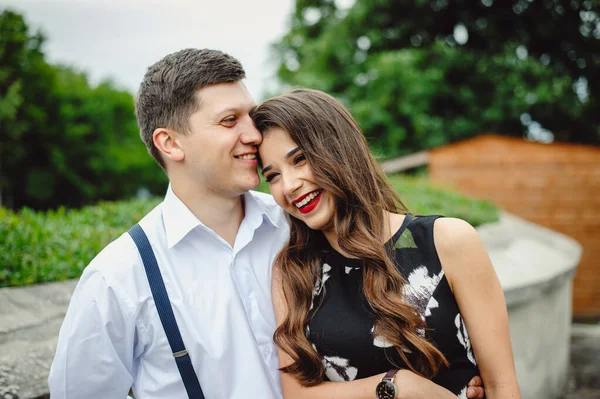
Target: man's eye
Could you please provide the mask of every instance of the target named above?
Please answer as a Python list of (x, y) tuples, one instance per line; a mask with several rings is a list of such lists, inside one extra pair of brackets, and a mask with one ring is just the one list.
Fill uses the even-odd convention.
[(237, 119), (235, 116), (230, 116), (222, 120), (222, 124), (229, 126), (234, 125)]

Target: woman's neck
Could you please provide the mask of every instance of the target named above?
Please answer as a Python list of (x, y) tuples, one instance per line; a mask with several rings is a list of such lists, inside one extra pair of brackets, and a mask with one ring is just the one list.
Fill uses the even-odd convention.
[(323, 232), (329, 244), (334, 250), (342, 255), (347, 258), (353, 258), (353, 257), (344, 251), (340, 246), (338, 240), (338, 236), (337, 232), (333, 229), (329, 230)]

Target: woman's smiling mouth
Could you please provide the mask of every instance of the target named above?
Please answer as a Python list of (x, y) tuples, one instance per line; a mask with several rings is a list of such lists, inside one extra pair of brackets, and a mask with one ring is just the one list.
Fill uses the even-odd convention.
[(292, 202), (298, 209), (301, 213), (306, 214), (312, 211), (316, 207), (320, 200), (323, 189), (318, 189), (307, 194), (303, 196)]

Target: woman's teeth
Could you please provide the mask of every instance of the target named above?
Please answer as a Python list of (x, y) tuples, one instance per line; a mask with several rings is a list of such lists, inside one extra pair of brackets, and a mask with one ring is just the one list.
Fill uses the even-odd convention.
[(321, 192), (321, 190), (318, 190), (311, 193), (301, 201), (296, 203), (295, 202), (296, 207), (300, 208), (306, 205), (313, 199), (318, 196)]
[(256, 154), (246, 154), (244, 155), (239, 156), (236, 158), (247, 160), (251, 160), (256, 159)]

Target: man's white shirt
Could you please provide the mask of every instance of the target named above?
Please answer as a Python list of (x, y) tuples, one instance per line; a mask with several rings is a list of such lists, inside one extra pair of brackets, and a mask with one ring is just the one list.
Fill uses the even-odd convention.
[[(271, 265), (276, 255), (288, 238), (289, 228), (281, 210), (269, 195), (253, 192), (244, 193), (245, 215), (233, 247), (198, 220), (169, 187), (164, 201), (139, 222), (153, 247), (183, 340), (207, 399), (228, 398), (281, 398), (276, 349), (272, 340), (275, 323), (271, 299)], [(85, 270), (76, 288), (60, 332), (57, 350), (49, 378), (50, 393), (53, 399), (124, 399), (131, 386), (137, 399), (188, 398), (157, 312), (139, 253), (131, 237), (125, 233), (102, 251)]]

